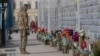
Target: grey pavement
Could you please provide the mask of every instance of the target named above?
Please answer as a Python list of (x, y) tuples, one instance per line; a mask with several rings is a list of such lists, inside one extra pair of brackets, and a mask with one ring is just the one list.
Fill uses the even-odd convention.
[(8, 56), (72, 56), (72, 52), (71, 54), (72, 51), (69, 52), (69, 54), (62, 54), (62, 52), (61, 51), (57, 51), (57, 49), (53, 47), (48, 46), (50, 45), (45, 45), (41, 42), (37, 40), (36, 39), (36, 34), (32, 34), (32, 32), (28, 37), (27, 50), (27, 51), (31, 53), (27, 55), (20, 54), (19, 48), (20, 36), (19, 37), (20, 33), (13, 33), (12, 35), (13, 39), (7, 44), (7, 47), (0, 49), (1, 52), (2, 50), (2, 53), (6, 53), (7, 55)]

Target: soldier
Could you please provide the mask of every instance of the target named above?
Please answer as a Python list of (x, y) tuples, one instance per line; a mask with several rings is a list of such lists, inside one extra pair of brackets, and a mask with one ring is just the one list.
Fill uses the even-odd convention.
[(29, 54), (26, 50), (27, 38), (28, 34), (27, 36), (28, 31), (27, 33), (28, 29), (28, 13), (27, 15), (28, 6), (29, 5), (25, 4), (24, 5), (20, 10), (18, 14), (18, 18), (19, 16), (18, 21), (18, 25), (21, 36), (20, 37), (20, 50), (21, 54)]

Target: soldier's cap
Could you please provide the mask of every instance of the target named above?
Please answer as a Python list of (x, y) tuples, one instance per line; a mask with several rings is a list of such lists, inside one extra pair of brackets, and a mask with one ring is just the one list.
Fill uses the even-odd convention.
[(26, 1), (22, 4), (24, 4), (24, 6), (28, 7), (29, 5), (27, 1)]

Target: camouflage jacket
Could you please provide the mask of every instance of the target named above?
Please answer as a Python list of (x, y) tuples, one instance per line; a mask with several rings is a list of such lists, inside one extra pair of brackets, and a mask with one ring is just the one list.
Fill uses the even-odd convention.
[(27, 12), (21, 11), (23, 12), (19, 12), (18, 15), (18, 26), (19, 30), (26, 29), (28, 29), (28, 16)]

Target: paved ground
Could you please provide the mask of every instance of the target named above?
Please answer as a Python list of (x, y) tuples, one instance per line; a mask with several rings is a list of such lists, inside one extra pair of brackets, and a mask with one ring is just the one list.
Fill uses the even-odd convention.
[(19, 47), (18, 43), (19, 45), (19, 41), (20, 37), (19, 39), (19, 33), (14, 33), (12, 34), (13, 40), (10, 41), (10, 44), (9, 42), (6, 48), (3, 48), (1, 49), (2, 53), (7, 53), (7, 56), (72, 56), (71, 50), (69, 54), (62, 54), (62, 52), (61, 51), (57, 51), (57, 49), (53, 47), (50, 47), (48, 44), (47, 46), (43, 44), (44, 43), (37, 41), (39, 40), (36, 40), (35, 34), (30, 34), (30, 36), (28, 38), (27, 51), (31, 53), (28, 55), (24, 55), (20, 54), (19, 49), (18, 45)]

